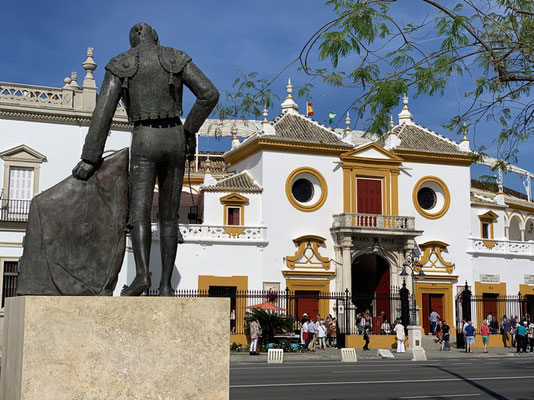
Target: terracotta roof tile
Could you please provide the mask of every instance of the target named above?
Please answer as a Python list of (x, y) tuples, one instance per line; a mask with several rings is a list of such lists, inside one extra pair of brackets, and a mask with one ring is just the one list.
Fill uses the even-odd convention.
[(216, 184), (204, 187), (203, 189), (209, 191), (255, 191), (260, 192), (263, 190), (254, 180), (246, 170), (242, 172), (234, 175), (231, 175), (218, 181)]
[(458, 155), (467, 155), (467, 153), (461, 150), (458, 144), (451, 140), (445, 137), (416, 124), (404, 124), (406, 123), (393, 127), (393, 132), (397, 134), (402, 143), (395, 147), (395, 150), (406, 150), (419, 151), (431, 153)]

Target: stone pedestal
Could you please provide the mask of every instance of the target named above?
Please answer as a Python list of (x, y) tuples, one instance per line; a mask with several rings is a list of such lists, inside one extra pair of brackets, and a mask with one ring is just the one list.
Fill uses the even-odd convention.
[(419, 326), (415, 325), (409, 325), (407, 328), (408, 331), (409, 347), (413, 349), (420, 348), (422, 348), (422, 338), (423, 328)]
[(170, 298), (148, 297), (127, 298), (113, 297), (35, 297), (9, 298), (6, 303), (0, 395), (3, 400), (47, 400), (156, 399), (160, 400), (183, 399), (229, 399), (229, 300), (222, 298)]

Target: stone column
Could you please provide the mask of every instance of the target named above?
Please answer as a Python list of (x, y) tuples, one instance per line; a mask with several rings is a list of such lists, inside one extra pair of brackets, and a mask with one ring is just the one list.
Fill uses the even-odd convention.
[(351, 292), (351, 276), (352, 258), (351, 254), (352, 246), (352, 237), (343, 237), (342, 248), (343, 255), (342, 268), (342, 278), (340, 291), (344, 291), (347, 287)]
[(335, 280), (335, 286), (334, 290), (339, 293), (341, 286), (342, 288), (342, 270), (343, 272), (342, 263), (343, 259), (342, 254), (342, 248), (341, 246), (336, 244), (334, 247), (335, 273), (336, 271)]

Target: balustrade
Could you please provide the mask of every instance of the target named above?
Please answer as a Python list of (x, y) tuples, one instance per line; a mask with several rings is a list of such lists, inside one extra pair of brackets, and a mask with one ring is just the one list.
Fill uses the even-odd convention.
[(358, 228), (373, 229), (396, 230), (415, 230), (415, 221), (414, 217), (371, 214), (353, 213), (346, 213), (334, 215), (333, 228)]

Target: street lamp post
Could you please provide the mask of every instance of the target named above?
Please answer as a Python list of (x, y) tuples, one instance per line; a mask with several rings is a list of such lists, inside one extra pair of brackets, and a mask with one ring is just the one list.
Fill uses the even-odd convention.
[[(412, 292), (411, 290), (412, 298), (412, 318), (411, 324), (414, 325), (417, 323), (416, 309), (416, 305), (414, 291), (414, 283), (416, 275), (420, 279), (424, 279), (425, 275), (421, 268), (417, 274), (415, 270), (417, 266), (422, 267), (419, 263), (419, 258), (413, 250), (407, 255), (403, 264), (403, 268), (400, 274), (403, 278), (404, 284), (406, 276), (411, 276), (412, 284)], [(407, 268), (410, 269), (410, 273), (407, 272)]]

